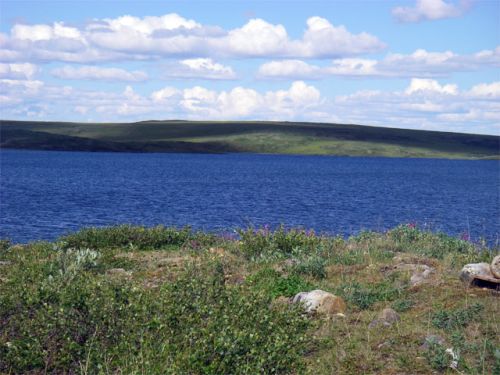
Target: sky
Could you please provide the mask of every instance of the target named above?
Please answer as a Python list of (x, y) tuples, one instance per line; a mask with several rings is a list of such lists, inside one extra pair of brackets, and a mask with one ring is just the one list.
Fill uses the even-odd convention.
[(286, 1), (17, 1), (1, 0), (0, 5), (0, 118), (22, 120), (102, 122), (180, 119), (207, 120), (272, 120), (325, 122), (500, 135), (500, 1), (494, 0)]

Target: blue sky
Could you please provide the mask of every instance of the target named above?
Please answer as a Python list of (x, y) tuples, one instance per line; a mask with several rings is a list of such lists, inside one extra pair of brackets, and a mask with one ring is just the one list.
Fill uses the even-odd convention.
[(459, 0), (323, 1), (3, 1), (0, 6), (0, 117), (7, 119), (91, 121), (128, 121), (177, 118), (196, 119), (292, 120), (351, 123), (381, 126), (491, 134), (500, 134), (500, 2)]

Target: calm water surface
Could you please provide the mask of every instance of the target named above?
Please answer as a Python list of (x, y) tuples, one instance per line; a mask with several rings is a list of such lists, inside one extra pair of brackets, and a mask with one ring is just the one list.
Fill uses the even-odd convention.
[(458, 236), (469, 231), (473, 240), (483, 236), (491, 242), (497, 241), (500, 231), (500, 165), (498, 161), (470, 161), (423, 159), (359, 158), (238, 154), (218, 155), (183, 154), (147, 154), (58, 152), (1, 150), (0, 155), (0, 237), (19, 242), (54, 238), (83, 227), (127, 223), (150, 225), (159, 224), (181, 226), (186, 225), (205, 230), (229, 230), (250, 225), (274, 225), (301, 226), (323, 232), (348, 235), (364, 229), (384, 230), (402, 223), (414, 222), (421, 226)]

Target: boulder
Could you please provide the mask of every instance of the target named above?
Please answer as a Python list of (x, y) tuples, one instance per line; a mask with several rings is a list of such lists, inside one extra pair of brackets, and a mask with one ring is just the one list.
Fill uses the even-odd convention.
[(383, 326), (388, 327), (400, 320), (400, 316), (398, 315), (396, 311), (391, 308), (385, 308), (379, 313), (378, 317), (371, 322), (368, 327), (373, 328), (380, 325)]
[(336, 314), (343, 314), (346, 310), (346, 305), (343, 299), (328, 292), (320, 290), (314, 290), (310, 292), (303, 292), (299, 293), (293, 298), (292, 303), (302, 303), (307, 313), (317, 313), (323, 315), (332, 316)]
[(500, 279), (500, 255), (496, 255), (498, 256), (495, 256), (491, 263), (490, 268), (490, 270), (494, 277)]
[(459, 276), (461, 280), (465, 283), (470, 284), (473, 280), (475, 276), (491, 277), (490, 278), (494, 277), (491, 271), (490, 264), (482, 262), (484, 263), (473, 263), (465, 265), (462, 269)]

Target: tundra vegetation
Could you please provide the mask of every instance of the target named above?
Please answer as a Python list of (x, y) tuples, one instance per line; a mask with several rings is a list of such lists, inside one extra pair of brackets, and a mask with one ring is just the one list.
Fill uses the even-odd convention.
[[(4, 240), (0, 244), (0, 373), (8, 373), (245, 374), (267, 373), (286, 374), (358, 374), (363, 373), (406, 374), (453, 373), (500, 374), (500, 344), (499, 297), (497, 291), (468, 287), (459, 282), (458, 273), (463, 264), (491, 260), (498, 250), (479, 243), (421, 230), (413, 225), (402, 225), (383, 233), (363, 232), (349, 238), (329, 236), (300, 229), (262, 227), (218, 234), (197, 232), (188, 228), (140, 227), (124, 226), (85, 229), (50, 242), (37, 242), (21, 245)], [(346, 313), (329, 316), (305, 314), (302, 305), (288, 302), (295, 294), (315, 289), (327, 291), (343, 298), (347, 307)], [(389, 324), (373, 324), (380, 310), (399, 315)], [(417, 281), (412, 274), (418, 267), (432, 272)]]
[(354, 125), (321, 123), (254, 121), (145, 121), (134, 123), (84, 123), (38, 122), (0, 120), (0, 148), (73, 151), (169, 152), (218, 153), (239, 153), (294, 154), (317, 155), (407, 157), (428, 158), (499, 159), (500, 140), (498, 136), (401, 129)]

